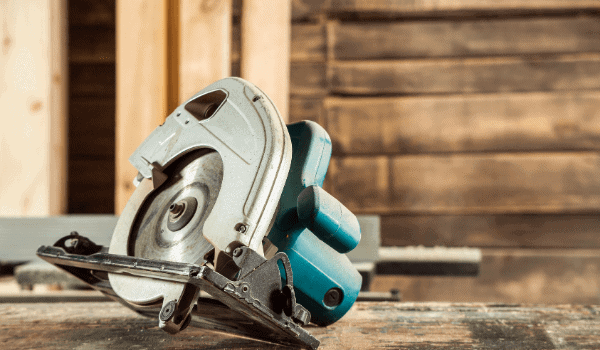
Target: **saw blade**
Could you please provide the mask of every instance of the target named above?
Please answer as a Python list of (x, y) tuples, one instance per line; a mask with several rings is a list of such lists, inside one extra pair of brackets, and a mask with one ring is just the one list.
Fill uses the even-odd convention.
[(150, 194), (139, 209), (132, 227), (129, 238), (128, 250), (130, 255), (138, 257), (176, 262), (200, 264), (205, 262), (204, 256), (214, 248), (203, 236), (203, 226), (206, 219), (209, 215), (218, 197), (223, 177), (223, 163), (218, 153), (207, 149), (203, 149), (184, 156), (165, 169), (168, 178), (161, 186)]

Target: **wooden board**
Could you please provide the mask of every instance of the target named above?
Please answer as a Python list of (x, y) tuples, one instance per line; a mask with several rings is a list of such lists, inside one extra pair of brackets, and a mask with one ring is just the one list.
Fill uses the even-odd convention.
[(386, 291), (399, 288), (405, 301), (417, 301), (484, 302), (554, 304), (559, 303), (596, 304), (600, 303), (600, 278), (597, 272), (600, 270), (600, 250), (511, 249), (483, 249), (479, 277), (414, 277), (392, 276), (376, 276), (371, 286), (373, 291)]
[[(232, 5), (231, 0), (210, 2), (197, 0), (182, 0), (179, 5), (180, 26), (179, 49), (179, 95), (178, 102), (182, 103), (205, 87), (218, 80), (230, 76), (231, 64), (231, 49)], [(173, 21), (168, 25), (173, 25)]]
[(512, 18), (454, 21), (416, 21), (381, 23), (342, 23), (331, 27), (333, 38), (332, 44), (335, 59), (389, 59), (394, 58), (439, 57), (542, 54), (557, 53), (596, 52), (600, 50), (600, 36), (591, 34), (600, 32), (600, 22), (595, 16), (580, 16), (576, 17), (532, 18)]
[(92, 97), (115, 98), (116, 77), (115, 74), (115, 64), (110, 62), (105, 63), (87, 64), (69, 64), (70, 94), (70, 98), (81, 97)]
[(558, 11), (590, 10), (600, 8), (600, 4), (596, 1), (592, 0), (575, 1), (553, 0), (512, 0), (508, 1), (486, 0), (436, 0), (436, 1), (424, 0), (330, 0), (328, 10), (331, 12), (346, 12), (380, 14), (386, 16), (397, 16), (426, 15), (462, 13), (477, 12), (501, 12), (506, 11), (519, 13), (533, 11)]
[(241, 35), (241, 77), (251, 82), (260, 88), (273, 102), (281, 114), (284, 121), (288, 121), (290, 71), (289, 67), (290, 55), (291, 21), (291, 1), (245, 0), (242, 6)]
[(67, 156), (67, 78), (67, 44), (66, 40), (67, 24), (66, 1), (62, 0), (45, 1), (41, 0), (27, 2), (12, 0), (0, 2), (1, 44), (0, 68), (2, 72), (2, 86), (0, 90), (0, 109), (2, 113), (0, 120), (0, 162), (2, 166), (0, 177), (0, 216), (41, 215), (57, 215), (66, 212)]
[(479, 247), (565, 248), (600, 248), (600, 215), (596, 213), (578, 215), (562, 214), (545, 215), (541, 214), (508, 214), (486, 215), (386, 215), (381, 217), (381, 243), (385, 246), (422, 246)]
[(115, 28), (95, 26), (97, 27), (71, 27), (69, 33), (69, 63), (85, 63), (89, 64), (102, 63), (115, 63)]
[[(69, 154), (70, 158), (98, 158), (114, 161), (115, 151), (115, 103), (114, 99), (106, 98), (74, 98), (70, 100), (69, 121), (69, 132), (71, 136), (69, 139)], [(115, 177), (112, 171), (109, 173), (98, 174), (97, 176), (109, 177)]]
[[(79, 213), (100, 214), (98, 213), (109, 214), (114, 212), (114, 192), (107, 190), (115, 188), (115, 180), (113, 176), (115, 169), (114, 158), (100, 158), (89, 156), (85, 157), (78, 157), (70, 160), (69, 169), (69, 212)], [(81, 234), (86, 235), (82, 231)]]
[(596, 150), (600, 148), (600, 94), (596, 92), (504, 94), (390, 98), (327, 98), (324, 103), (327, 129), (332, 139), (334, 154), (379, 154), (494, 151), (571, 150)]
[(322, 117), (323, 113), (322, 100), (319, 98), (296, 98), (292, 97), (290, 100), (290, 104), (289, 119), (288, 123), (292, 123), (301, 121), (306, 120), (310, 120), (318, 123), (323, 126), (324, 121)]
[(326, 72), (326, 63), (310, 62), (292, 62), (290, 69), (290, 95), (294, 97), (300, 96), (307, 97), (322, 97), (326, 95), (328, 91)]
[(128, 158), (141, 143), (167, 116), (168, 83), (167, 46), (167, 1), (118, 0), (116, 7), (117, 16), (116, 33), (116, 68), (117, 83), (116, 104), (116, 144), (115, 211), (119, 215), (134, 190), (133, 180), (137, 174), (137, 170), (128, 162)]
[(88, 0), (84, 1), (78, 0), (80, 1), (69, 1), (69, 26), (101, 26), (114, 29), (115, 25), (115, 0)]
[(542, 58), (538, 57), (449, 59), (432, 60), (368, 61), (335, 62), (328, 66), (328, 80), (330, 91), (337, 94), (354, 95), (399, 94), (443, 94), (548, 91), (600, 90), (600, 54), (580, 54), (562, 57)]
[(356, 213), (441, 214), (454, 215), (488, 213), (542, 213), (587, 212), (600, 210), (600, 156), (595, 152), (574, 153), (514, 153), (436, 156), (431, 155), (394, 157), (388, 162), (387, 157), (357, 157), (333, 158), (330, 177), (333, 195)]
[[(594, 349), (600, 347), (600, 338), (597, 331), (600, 326), (600, 309), (595, 306), (562, 306), (489, 304), (412, 303), (358, 302), (346, 316), (333, 325), (326, 327), (307, 326), (308, 331), (321, 342), (319, 350), (338, 349), (417, 349), (421, 350), (460, 349), (528, 349), (532, 350), (565, 349)], [(121, 349), (142, 348), (165, 349), (278, 349), (282, 347), (222, 333), (209, 332), (192, 326), (173, 337), (158, 328), (156, 319), (143, 318), (117, 303), (90, 303), (4, 304), (0, 306), (0, 326), (5, 331), (0, 334), (0, 342), (13, 350), (37, 348), (70, 349), (81, 347)]]

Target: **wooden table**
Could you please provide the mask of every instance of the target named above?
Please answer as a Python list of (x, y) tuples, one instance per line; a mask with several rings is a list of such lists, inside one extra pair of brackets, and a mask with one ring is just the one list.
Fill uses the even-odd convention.
[[(560, 349), (600, 349), (600, 306), (537, 306), (494, 304), (402, 303), (376, 303), (360, 302), (339, 322), (326, 328), (310, 326), (308, 330), (321, 341), (320, 349)], [(84, 303), (50, 303), (0, 304), (0, 349), (228, 349), (273, 349), (281, 347), (256, 341), (190, 327), (179, 335), (171, 336), (158, 329), (156, 320), (144, 318), (117, 303), (111, 302), (88, 302)]]

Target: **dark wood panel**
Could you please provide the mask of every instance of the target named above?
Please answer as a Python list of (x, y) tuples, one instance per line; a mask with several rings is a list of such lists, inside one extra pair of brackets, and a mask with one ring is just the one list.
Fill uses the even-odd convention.
[(70, 82), (69, 86), (71, 98), (76, 97), (90, 96), (91, 97), (114, 97), (116, 80), (115, 75), (115, 65), (109, 63), (107, 64), (96, 64), (92, 65), (86, 64), (71, 64), (69, 68), (70, 70)]
[(114, 213), (114, 194), (115, 182), (114, 177), (115, 169), (114, 164), (114, 159), (96, 159), (89, 157), (84, 157), (77, 159), (70, 159), (69, 166), (69, 213)]
[(412, 245), (466, 247), (514, 247), (537, 248), (600, 248), (600, 216), (597, 212), (592, 214), (578, 215), (559, 214), (553, 215), (518, 214), (478, 215), (389, 215), (381, 217), (381, 240), (383, 246), (408, 246)]
[(326, 63), (308, 63), (292, 62), (290, 69), (290, 92), (291, 96), (324, 96), (327, 92)]
[(334, 42), (333, 50), (336, 58), (343, 59), (361, 59), (421, 57), (479, 56), (500, 55), (517, 55), (557, 53), (596, 52), (600, 50), (600, 22), (597, 17), (559, 17), (557, 18), (517, 18), (450, 21), (418, 21), (383, 23), (344, 23), (332, 27)]
[(319, 98), (291, 98), (289, 106), (290, 107), (289, 116), (289, 123), (299, 122), (305, 120), (310, 120), (315, 122), (323, 126), (323, 100)]
[[(600, 211), (600, 155), (595, 152), (583, 152), (579, 153), (535, 153), (432, 156), (411, 156), (397, 157), (392, 160), (391, 188), (391, 209), (401, 212), (422, 213), (508, 213), (539, 212), (552, 213), (590, 211)], [(336, 195), (341, 191), (339, 198), (358, 195), (341, 186), (336, 188)]]
[(77, 158), (89, 156), (97, 158), (110, 159), (114, 159), (115, 151), (115, 101), (111, 99), (83, 98), (75, 98), (70, 101), (69, 110), (69, 153), (71, 158)]
[(377, 291), (401, 290), (403, 301), (487, 302), (553, 304), (559, 303), (596, 304), (600, 303), (600, 278), (598, 274), (600, 267), (600, 250), (588, 250), (484, 249), (482, 253), (482, 260), (479, 277), (434, 277), (376, 276), (370, 289)]
[(600, 55), (589, 54), (555, 58), (485, 58), (429, 60), (380, 61), (368, 61), (336, 62), (329, 66), (329, 86), (332, 93), (360, 95), (395, 94), (436, 94), (553, 91), (594, 90), (600, 89)]
[(69, 25), (74, 26), (102, 26), (115, 28), (115, 0), (72, 0), (68, 2), (69, 10)]
[(484, 95), (468, 95), (444, 97), (366, 98), (329, 98), (325, 100), (326, 126), (332, 139), (334, 152), (339, 154), (416, 153), (449, 152), (555, 150), (600, 149), (600, 94), (596, 92), (561, 93), (541, 93)]
[(114, 64), (115, 60), (115, 29), (103, 27), (71, 27), (69, 35), (69, 63), (109, 63)]
[(395, 16), (450, 14), (456, 13), (485, 12), (493, 13), (502, 12), (520, 13), (534, 11), (557, 11), (588, 10), (599, 9), (600, 5), (596, 0), (516, 0), (508, 1), (486, 0), (438, 0), (434, 1), (426, 0), (330, 0), (328, 10), (333, 13), (340, 12), (348, 12), (374, 14), (386, 17)]
[(325, 184), (328, 191), (350, 209), (359, 211), (367, 208), (373, 211), (378, 212), (389, 210), (389, 199), (390, 195), (389, 190), (390, 186), (389, 181), (389, 159), (386, 157), (380, 157), (372, 156), (370, 157), (349, 157), (343, 158), (333, 157), (330, 164)]

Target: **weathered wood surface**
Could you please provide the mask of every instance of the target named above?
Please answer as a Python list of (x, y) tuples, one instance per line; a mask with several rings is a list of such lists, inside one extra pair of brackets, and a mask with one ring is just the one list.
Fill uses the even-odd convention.
[(449, 215), (487, 213), (543, 213), (592, 212), (600, 209), (600, 156), (595, 152), (581, 152), (576, 154), (570, 153), (502, 153), (498, 154), (398, 156), (390, 159), (385, 156), (333, 158), (329, 179), (333, 188), (333, 195), (352, 210), (361, 213), (445, 214)]
[(430, 97), (375, 98), (328, 98), (324, 100), (327, 129), (332, 139), (334, 152), (344, 154), (390, 154), (489, 151), (578, 150), (596, 150), (600, 148), (600, 97), (598, 92), (559, 93), (546, 93), (471, 95)]
[(426, 246), (479, 247), (563, 248), (600, 248), (600, 215), (594, 214), (568, 214), (508, 214), (486, 215), (386, 215), (381, 217), (381, 243), (385, 246), (403, 246), (422, 245)]
[[(478, 349), (597, 349), (600, 345), (600, 308), (596, 306), (538, 306), (498, 304), (404, 303), (370, 303), (362, 302), (356, 304), (346, 316), (334, 325), (324, 328), (312, 326), (306, 327), (321, 343), (319, 349)], [(191, 327), (172, 337), (158, 328), (156, 320), (141, 317), (117, 303), (65, 303), (59, 304), (26, 304), (0, 305), (0, 345), (12, 349), (50, 348), (57, 349), (93, 348), (128, 349), (136, 348), (169, 349), (221, 349), (225, 348), (248, 349), (281, 349), (282, 347), (222, 333), (214, 333)]]
[(410, 301), (484, 302), (554, 304), (559, 303), (600, 304), (600, 249), (515, 249), (483, 248), (479, 275), (475, 277), (385, 276), (376, 276), (371, 286), (372, 291), (388, 291), (395, 288), (401, 291), (403, 300)]
[(68, 73), (67, 60), (67, 9), (65, 0), (10, 1), (0, 1), (0, 37), (2, 41), (0, 55), (1, 86), (0, 91), (0, 162), (2, 166), (0, 173), (0, 216), (58, 215), (65, 212), (67, 207), (67, 114)]
[(344, 61), (331, 63), (328, 67), (329, 87), (332, 93), (357, 95), (396, 94), (454, 94), (508, 92), (593, 90), (600, 90), (600, 56), (596, 54), (579, 55), (551, 58), (532, 57), (449, 59), (438, 59), (391, 61)]
[(377, 59), (431, 57), (519, 55), (558, 53), (596, 52), (600, 50), (600, 21), (595, 17), (580, 17), (534, 18), (511, 18), (457, 21), (417, 21), (382, 23), (341, 23), (332, 27), (334, 42), (331, 44), (335, 59)]

